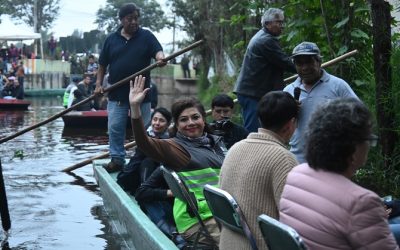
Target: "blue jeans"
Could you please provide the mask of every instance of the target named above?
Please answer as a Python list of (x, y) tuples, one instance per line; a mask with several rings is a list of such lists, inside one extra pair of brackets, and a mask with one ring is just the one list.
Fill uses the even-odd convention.
[(258, 100), (255, 99), (250, 97), (245, 96), (238, 94), (237, 97), (238, 101), (242, 108), (242, 114), (244, 122), (244, 127), (246, 128), (248, 132), (257, 132), (260, 125), (257, 113)]
[(113, 101), (109, 100), (107, 105), (108, 117), (109, 146), (111, 159), (120, 163), (125, 163), (125, 155), (126, 155), (124, 146), (128, 116), (129, 107), (129, 103), (125, 103), (117, 101)]
[(156, 224), (160, 222), (161, 220), (165, 220), (170, 223), (173, 224), (174, 222), (172, 206), (173, 205), (166, 201), (152, 201), (150, 202), (143, 202), (142, 206), (144, 207), (149, 218)]
[[(130, 109), (129, 103), (125, 103), (117, 101), (113, 101), (109, 100), (107, 105), (108, 117), (109, 148), (111, 159), (120, 163), (124, 164), (126, 154), (125, 150), (124, 145), (126, 134), (126, 130), (128, 118), (128, 113)], [(142, 117), (146, 128), (146, 124), (150, 124), (150, 113), (151, 103), (147, 102), (141, 105)]]
[(150, 126), (151, 122), (151, 102), (146, 102), (141, 104), (141, 114), (145, 128), (147, 129)]

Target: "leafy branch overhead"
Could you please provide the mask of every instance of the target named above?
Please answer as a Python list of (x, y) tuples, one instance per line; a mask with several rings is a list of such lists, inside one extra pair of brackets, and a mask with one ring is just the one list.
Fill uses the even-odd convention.
[[(53, 22), (57, 19), (60, 9), (60, 5), (59, 7), (60, 0), (36, 0), (37, 4), (36, 8), (37, 12), (37, 28), (36, 32), (44, 31), (52, 27)], [(14, 0), (10, 1), (6, 1), (4, 4), (12, 18), (15, 20), (19, 20), (23, 22), (32, 27), (34, 27), (35, 0)]]
[[(159, 31), (165, 27), (169, 27), (171, 25), (167, 18), (160, 5), (157, 1), (153, 0), (138, 0), (134, 2), (140, 9), (141, 15), (140, 20), (141, 26), (148, 28), (155, 32)], [(97, 10), (96, 16), (97, 16), (95, 23), (97, 23), (100, 30), (104, 30), (108, 32), (114, 31), (120, 24), (120, 21), (118, 17), (118, 12), (120, 8), (123, 4), (133, 2), (128, 0), (107, 0), (106, 6)]]

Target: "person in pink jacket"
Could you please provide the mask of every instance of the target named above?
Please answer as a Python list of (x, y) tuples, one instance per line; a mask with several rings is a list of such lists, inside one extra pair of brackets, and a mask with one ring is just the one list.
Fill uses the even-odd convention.
[(366, 106), (356, 99), (336, 99), (321, 106), (313, 115), (308, 126), (308, 131), (306, 137), (306, 163), (296, 166), (289, 174), (280, 201), (280, 221), (294, 228), (301, 236), (309, 249), (327, 250), (334, 249), (399, 249), (388, 224), (387, 215), (381, 200), (375, 193), (352, 182), (351, 178), (359, 168), (366, 164), (369, 148), (377, 143), (377, 137), (371, 133), (372, 122), (371, 115)]

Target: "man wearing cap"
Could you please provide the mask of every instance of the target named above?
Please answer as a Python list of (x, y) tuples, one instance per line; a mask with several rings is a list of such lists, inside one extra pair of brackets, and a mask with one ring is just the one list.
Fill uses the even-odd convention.
[(282, 10), (275, 8), (270, 8), (263, 15), (261, 21), (262, 29), (253, 36), (248, 45), (243, 61), (240, 73), (235, 85), (233, 92), (237, 95), (237, 98), (242, 108), (242, 113), (244, 121), (244, 127), (250, 132), (257, 132), (259, 125), (257, 114), (257, 105), (259, 100), (268, 92), (274, 90), (282, 90), (284, 86), (283, 72), (287, 71), (295, 73), (296, 71), (291, 59), (282, 50), (279, 44), (278, 37), (283, 31), (284, 14)]
[(296, 130), (289, 143), (291, 152), (295, 155), (299, 163), (304, 163), (305, 159), (304, 155), (305, 149), (305, 145), (304, 136), (307, 126), (312, 114), (319, 105), (333, 99), (349, 97), (358, 98), (347, 82), (326, 72), (325, 70), (321, 68), (321, 57), (319, 48), (315, 43), (309, 42), (302, 42), (293, 49), (292, 57), (299, 77), (295, 81), (284, 88), (284, 90), (294, 96), (295, 88), (300, 90), (299, 100), (301, 104), (298, 119), (298, 124)]
[[(163, 49), (154, 35), (148, 30), (143, 29), (139, 26), (140, 10), (134, 3), (127, 3), (122, 6), (119, 11), (119, 18), (121, 22), (121, 26), (107, 37), (104, 43), (99, 59), (99, 66), (97, 74), (95, 94), (103, 93), (102, 83), (108, 66), (109, 72), (108, 83), (112, 85), (121, 80), (137, 72), (150, 65), (152, 57), (154, 58), (160, 66), (165, 66)], [(125, 152), (124, 145), (126, 130), (126, 124), (128, 119), (129, 103), (129, 82), (124, 85), (108, 93), (108, 103), (107, 107), (108, 115), (108, 122), (109, 144), (111, 160), (105, 167), (107, 171), (112, 172), (120, 170), (125, 162)], [(146, 127), (150, 122), (150, 97), (148, 94), (141, 106), (141, 112)], [(146, 78), (145, 88), (150, 88), (150, 71), (143, 74)]]

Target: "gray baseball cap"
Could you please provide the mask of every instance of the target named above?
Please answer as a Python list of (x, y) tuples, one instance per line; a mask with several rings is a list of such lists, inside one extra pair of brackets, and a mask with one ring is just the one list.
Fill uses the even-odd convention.
[(291, 57), (294, 57), (300, 55), (317, 55), (317, 56), (321, 57), (319, 48), (318, 47), (315, 43), (309, 42), (303, 42), (299, 44), (293, 49), (293, 51)]

